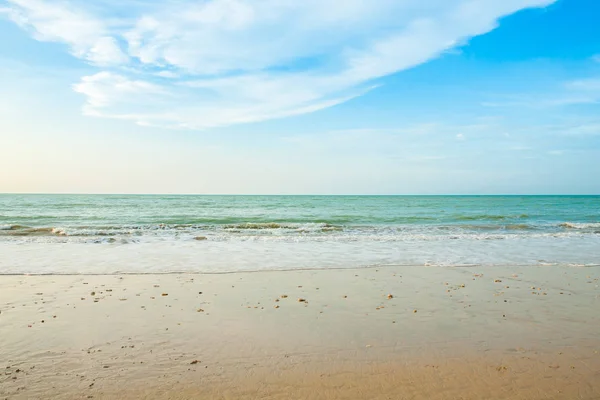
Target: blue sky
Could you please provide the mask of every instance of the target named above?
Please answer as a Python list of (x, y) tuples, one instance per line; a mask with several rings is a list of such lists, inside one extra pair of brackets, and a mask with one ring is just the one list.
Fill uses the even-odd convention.
[(0, 0), (0, 169), (0, 192), (175, 193), (308, 193), (407, 194), (600, 193), (600, 12), (600, 2), (589, 0), (428, 0), (347, 0), (308, 0), (303, 2), (226, 0), (131, 1), (101, 0), (88, 1)]

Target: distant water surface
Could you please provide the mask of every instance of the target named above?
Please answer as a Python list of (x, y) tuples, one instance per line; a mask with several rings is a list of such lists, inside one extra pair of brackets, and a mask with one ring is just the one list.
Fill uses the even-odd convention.
[(590, 265), (600, 264), (600, 196), (268, 196), (72, 195), (0, 195), (0, 273), (103, 273), (126, 272), (228, 272), (242, 270), (378, 266), (384, 264), (421, 265), (536, 265), (545, 264)]

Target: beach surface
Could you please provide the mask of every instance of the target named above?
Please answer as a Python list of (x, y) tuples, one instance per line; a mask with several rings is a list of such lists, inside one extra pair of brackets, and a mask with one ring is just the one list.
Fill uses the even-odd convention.
[(259, 399), (599, 399), (600, 392), (600, 268), (544, 266), (476, 267), (402, 267), (356, 269), (243, 272), (220, 274), (82, 275), (0, 275), (0, 399), (138, 399)]

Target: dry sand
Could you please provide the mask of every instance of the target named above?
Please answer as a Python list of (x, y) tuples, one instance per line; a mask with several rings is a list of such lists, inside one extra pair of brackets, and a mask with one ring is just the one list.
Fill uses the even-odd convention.
[(373, 269), (263, 272), (216, 275), (0, 276), (0, 399), (79, 398), (109, 399), (136, 398), (161, 399), (491, 399), (600, 399), (600, 268), (535, 267), (457, 268), (425, 267), (388, 267)]

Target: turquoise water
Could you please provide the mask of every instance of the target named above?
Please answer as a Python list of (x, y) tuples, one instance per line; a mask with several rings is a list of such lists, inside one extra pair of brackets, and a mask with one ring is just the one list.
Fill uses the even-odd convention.
[(4, 237), (51, 236), (104, 236), (133, 237), (155, 236), (159, 230), (164, 237), (185, 238), (185, 234), (204, 234), (221, 238), (249, 235), (298, 237), (321, 234), (355, 236), (380, 234), (390, 236), (406, 236), (412, 233), (437, 235), (452, 234), (479, 234), (600, 233), (600, 197), (596, 196), (349, 196), (116, 196), (90, 195), (0, 195), (0, 235)]
[[(247, 269), (267, 266), (287, 268), (290, 259), (295, 261), (291, 267), (361, 266), (387, 264), (479, 264), (492, 265), (510, 263), (528, 264), (551, 263), (594, 264), (600, 262), (600, 196), (179, 196), (159, 195), (137, 196), (113, 195), (0, 195), (0, 250), (12, 251), (15, 244), (32, 252), (43, 246), (45, 252), (65, 251), (65, 246), (73, 245), (73, 250), (87, 244), (85, 253), (98, 252), (92, 245), (101, 246), (103, 254), (126, 245), (143, 259), (147, 248), (163, 248), (176, 259), (194, 254), (203, 259), (204, 266), (194, 267), (193, 271), (218, 270), (217, 265), (234, 265), (243, 259)], [(187, 270), (185, 265), (166, 259), (165, 271)], [(10, 263), (0, 261), (0, 266), (15, 272)], [(273, 254), (272, 259), (265, 259), (265, 254)], [(13, 264), (23, 264), (17, 259)]]

